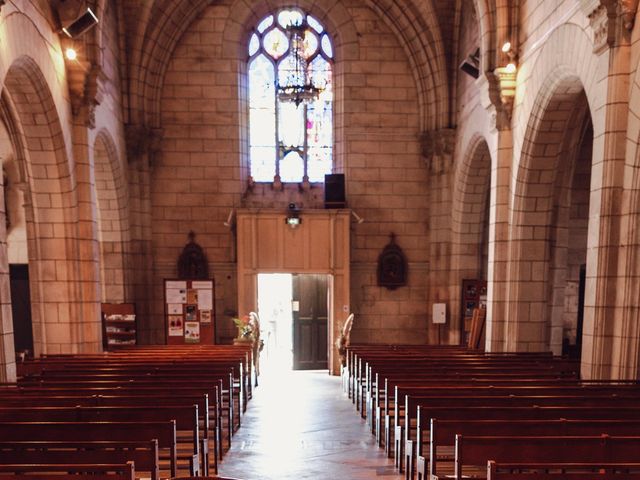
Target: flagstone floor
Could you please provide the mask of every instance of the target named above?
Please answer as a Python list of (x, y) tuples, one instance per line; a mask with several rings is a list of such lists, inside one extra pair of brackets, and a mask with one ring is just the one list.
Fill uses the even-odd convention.
[(388, 460), (371, 435), (365, 422), (360, 418), (351, 402), (342, 391), (340, 378), (329, 376), (326, 371), (292, 371), (281, 365), (263, 365), (260, 385), (254, 391), (241, 427), (234, 437), (231, 450), (226, 454), (220, 467), (220, 475), (246, 480), (273, 480), (328, 479), (361, 480), (382, 477), (392, 480), (404, 478), (393, 470), (393, 460)]

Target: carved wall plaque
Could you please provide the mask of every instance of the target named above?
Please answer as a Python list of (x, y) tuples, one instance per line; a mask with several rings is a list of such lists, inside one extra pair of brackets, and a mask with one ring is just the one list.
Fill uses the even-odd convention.
[(189, 242), (184, 248), (178, 260), (178, 278), (183, 279), (209, 279), (208, 266), (207, 258), (201, 246), (198, 245), (195, 241), (195, 234), (192, 230), (189, 234)]
[(390, 242), (384, 248), (378, 259), (378, 268), (377, 272), (378, 280), (378, 285), (386, 288), (392, 290), (407, 284), (408, 266), (406, 257), (401, 249), (395, 242), (395, 233), (390, 233)]

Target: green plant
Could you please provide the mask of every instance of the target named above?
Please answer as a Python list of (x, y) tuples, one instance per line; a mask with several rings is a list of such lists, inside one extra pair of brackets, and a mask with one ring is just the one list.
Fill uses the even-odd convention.
[(250, 318), (247, 314), (241, 318), (233, 318), (234, 323), (238, 330), (238, 334), (237, 339), (253, 339), (254, 335), (253, 327), (250, 322)]

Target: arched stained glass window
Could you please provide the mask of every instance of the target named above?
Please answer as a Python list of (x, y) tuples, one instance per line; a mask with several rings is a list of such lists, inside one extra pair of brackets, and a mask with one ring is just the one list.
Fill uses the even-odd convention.
[(321, 23), (313, 17), (296, 8), (281, 10), (265, 18), (258, 24), (250, 38), (248, 49), (250, 152), (251, 177), (257, 182), (271, 182), (278, 176), (282, 182), (301, 182), (306, 179), (311, 182), (324, 182), (324, 175), (332, 172), (333, 126), (333, 97), (332, 84), (333, 50), (332, 42)]

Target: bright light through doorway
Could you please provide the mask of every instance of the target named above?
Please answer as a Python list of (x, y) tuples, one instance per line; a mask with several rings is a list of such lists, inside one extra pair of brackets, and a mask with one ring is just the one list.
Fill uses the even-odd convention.
[(293, 364), (292, 325), (292, 274), (258, 274), (258, 312), (261, 323), (261, 337), (264, 342), (264, 348), (261, 355), (261, 369), (265, 371), (286, 369), (291, 371)]

